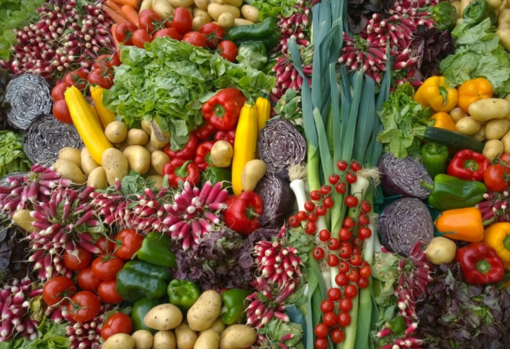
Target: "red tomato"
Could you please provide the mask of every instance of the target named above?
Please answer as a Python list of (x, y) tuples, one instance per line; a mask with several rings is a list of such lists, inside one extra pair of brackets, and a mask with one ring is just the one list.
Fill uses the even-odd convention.
[(321, 305), (320, 307), (322, 312), (325, 313), (334, 311), (335, 307), (335, 306), (332, 300), (328, 299), (321, 301)]
[(106, 340), (113, 335), (121, 333), (130, 335), (133, 329), (133, 325), (132, 321), (130, 317), (123, 313), (119, 312), (112, 315), (108, 317), (101, 330), (101, 337)]
[(103, 71), (108, 70), (112, 70), (114, 66), (119, 66), (121, 63), (117, 55), (100, 55), (95, 61), (93, 65), (93, 69), (95, 69)]
[(369, 278), (371, 275), (371, 269), (369, 265), (368, 264), (364, 266), (359, 270), (359, 273), (362, 278)]
[(49, 306), (54, 305), (61, 301), (64, 297), (68, 297), (76, 293), (76, 287), (71, 279), (63, 276), (59, 276), (47, 281), (43, 288), (43, 299)]
[(65, 98), (64, 94), (67, 89), (68, 88), (72, 86), (73, 85), (65, 82), (61, 82), (54, 87), (52, 91), (52, 98), (54, 102), (65, 99)]
[(345, 340), (345, 335), (343, 331), (339, 329), (334, 329), (331, 334), (331, 340), (335, 343), (337, 344), (343, 342), (344, 338)]
[(225, 59), (231, 62), (235, 62), (236, 60), (237, 54), (238, 52), (237, 47), (234, 42), (227, 40), (223, 40), (218, 46), (217, 50), (220, 55)]
[(205, 35), (206, 35), (207, 41), (207, 46), (212, 49), (216, 48), (221, 41), (223, 40), (224, 36), (224, 32), (222, 27), (215, 23), (206, 23), (201, 27), (200, 32), (201, 33)]
[(162, 19), (155, 11), (149, 9), (142, 12), (139, 17), (139, 28), (149, 33), (152, 33), (155, 29), (155, 25), (159, 23)]
[(141, 29), (136, 31), (133, 34), (133, 44), (136, 46), (140, 48), (144, 48), (144, 44), (147, 42), (151, 42), (152, 40), (151, 35), (146, 31)]
[(71, 302), (69, 302), (68, 309), (69, 314), (72, 319), (78, 322), (87, 322), (91, 320), (99, 314), (101, 303), (98, 297), (93, 293), (89, 291), (81, 291), (74, 295)]
[(116, 280), (110, 280), (108, 281), (104, 281), (99, 285), (98, 289), (98, 293), (101, 300), (105, 303), (110, 304), (114, 304), (121, 303), (123, 300), (121, 296), (117, 293), (116, 288)]
[(352, 305), (352, 300), (348, 298), (344, 298), (340, 300), (339, 304), (339, 308), (344, 312), (348, 312), (352, 309), (353, 303)]
[(165, 28), (156, 32), (153, 36), (154, 39), (158, 37), (169, 37), (172, 39), (176, 40), (180, 40), (181, 38), (180, 34), (178, 32), (175, 28)]
[(317, 349), (327, 349), (329, 344), (327, 338), (316, 338), (314, 344), (314, 348)]
[(138, 30), (138, 29), (134, 24), (127, 22), (123, 23), (120, 23), (117, 27), (115, 31), (115, 35), (117, 39), (120, 43), (124, 43), (126, 45), (133, 45), (132, 37), (134, 32)]
[(98, 279), (105, 281), (114, 280), (118, 271), (124, 266), (124, 261), (115, 257), (97, 257), (92, 263), (92, 270)]
[(329, 333), (329, 329), (327, 325), (323, 323), (319, 323), (315, 328), (315, 333), (318, 338), (323, 338), (327, 337), (328, 333)]
[(351, 319), (350, 315), (346, 312), (341, 312), (338, 316), (338, 324), (342, 327), (346, 327), (351, 323)]
[[(348, 284), (344, 289), (344, 295), (348, 298), (352, 299), (356, 297), (358, 293), (358, 291), (357, 287), (352, 284)], [(359, 275), (358, 278), (359, 280)], [(352, 272), (352, 269), (351, 270)]]
[(121, 259), (127, 260), (131, 260), (134, 254), (141, 248), (144, 237), (140, 234), (138, 234), (135, 230), (131, 229), (126, 229), (119, 232), (116, 236), (116, 240), (121, 241), (121, 246), (115, 251), (115, 256)]
[(103, 236), (99, 239), (98, 239), (94, 245), (100, 249), (102, 254), (109, 254), (113, 253), (116, 247), (116, 243), (112, 241)]
[(506, 163), (506, 164), (510, 164), (510, 154), (501, 154), (499, 157), (501, 160), (502, 161)]
[(64, 99), (60, 99), (55, 102), (53, 106), (52, 113), (56, 119), (63, 123), (69, 124), (73, 124), (73, 121), (71, 117), (69, 109)]
[(191, 30), (192, 26), (193, 17), (190, 11), (187, 9), (183, 7), (179, 7), (174, 10), (174, 11), (172, 23), (172, 27), (176, 29), (180, 34), (185, 34), (189, 32)]
[(87, 267), (79, 272), (77, 276), (77, 281), (78, 285), (82, 290), (91, 291), (96, 291), (101, 283), (101, 280), (98, 279), (93, 272), (91, 267)]
[(323, 316), (323, 322), (329, 327), (331, 327), (335, 325), (337, 321), (337, 317), (335, 313), (332, 311), (330, 312), (326, 312)]
[(92, 258), (91, 253), (83, 248), (77, 246), (77, 249), (73, 251), (64, 251), (64, 263), (68, 269), (75, 271), (82, 270), (89, 266)]
[(113, 81), (114, 77), (112, 72), (110, 71), (106, 71), (102, 72), (97, 69), (93, 69), (88, 75), (88, 80), (90, 84), (94, 85), (98, 85), (105, 89), (110, 89), (113, 85)]
[(500, 192), (507, 189), (510, 181), (510, 169), (501, 164), (495, 164), (488, 167), (484, 174), (484, 182), (488, 189), (496, 192)]
[(87, 84), (87, 76), (88, 76), (87, 72), (80, 70), (76, 70), (68, 73), (64, 76), (63, 81), (64, 82), (68, 83), (68, 84), (76, 86), (77, 88), (81, 90), (85, 88)]
[(369, 287), (369, 280), (365, 278), (360, 278), (357, 283), (357, 284), (360, 289), (364, 289), (368, 287)]
[(205, 48), (206, 46), (206, 37), (204, 34), (197, 32), (188, 32), (183, 36), (182, 41), (184, 41), (192, 45), (199, 47)]

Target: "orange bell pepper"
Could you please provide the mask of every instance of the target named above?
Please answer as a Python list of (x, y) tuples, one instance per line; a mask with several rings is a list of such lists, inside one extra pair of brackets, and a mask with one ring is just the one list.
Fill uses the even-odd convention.
[(493, 87), (491, 83), (487, 80), (483, 78), (477, 78), (464, 82), (458, 89), (458, 102), (457, 106), (461, 109), (467, 114), (469, 105), (481, 99), (492, 98), (493, 96)]
[(434, 120), (435, 120), (434, 127), (435, 127), (448, 130), (455, 132), (456, 132), (456, 127), (455, 122), (454, 122), (449, 114), (445, 112), (440, 112), (433, 115), (429, 118), (429, 121)]
[(482, 221), (482, 215), (479, 209), (475, 207), (470, 207), (468, 208), (456, 209), (443, 211), (434, 223), (439, 233), (450, 239), (471, 242), (479, 242), (483, 240), (484, 236), (484, 224)]

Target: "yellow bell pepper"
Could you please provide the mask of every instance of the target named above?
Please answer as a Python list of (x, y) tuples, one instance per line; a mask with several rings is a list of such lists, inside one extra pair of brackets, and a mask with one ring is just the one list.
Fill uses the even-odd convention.
[(255, 159), (256, 155), (256, 148), (258, 132), (258, 116), (256, 106), (245, 104), (241, 110), (236, 132), (234, 146), (234, 154), (232, 162), (232, 184), (234, 195), (238, 195), (242, 192), (241, 177), (245, 164), (249, 161)]
[(495, 250), (498, 255), (503, 261), (505, 263), (505, 267), (508, 269), (510, 262), (510, 223), (504, 222), (499, 222), (493, 224), (486, 229), (484, 233), (484, 242), (489, 246), (495, 249)]
[(469, 105), (481, 99), (492, 98), (493, 96), (493, 87), (491, 83), (487, 80), (483, 78), (477, 78), (464, 82), (458, 89), (458, 101), (457, 106), (467, 114)]
[(271, 107), (270, 101), (268, 99), (268, 95), (269, 94), (265, 93), (257, 99), (256, 104), (258, 116), (258, 131), (260, 134), (260, 132), (270, 117)]
[(458, 93), (456, 89), (450, 89), (445, 86), (445, 78), (435, 76), (428, 79), (419, 87), (414, 96), (414, 100), (425, 108), (429, 107), (436, 112), (449, 112), (456, 107), (458, 99)]
[(65, 100), (70, 112), (71, 117), (76, 128), (81, 138), (92, 157), (98, 164), (102, 164), (102, 155), (105, 150), (113, 147), (106, 137), (103, 131), (100, 123), (96, 116), (92, 113), (90, 106), (86, 101), (83, 95), (75, 86), (72, 86), (65, 91)]
[(435, 120), (434, 127), (440, 128), (456, 132), (456, 127), (455, 122), (454, 122), (449, 114), (444, 112), (440, 112), (433, 115), (429, 118), (429, 122), (431, 120)]
[(103, 127), (106, 128), (109, 123), (115, 121), (115, 114), (109, 110), (102, 104), (103, 89), (99, 86), (93, 84), (90, 88), (92, 98), (94, 102), (95, 107), (97, 111), (99, 119)]

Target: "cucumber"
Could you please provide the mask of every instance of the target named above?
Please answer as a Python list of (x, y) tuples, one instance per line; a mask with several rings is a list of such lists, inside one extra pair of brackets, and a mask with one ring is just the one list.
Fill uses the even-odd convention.
[(457, 150), (469, 149), (475, 152), (482, 153), (484, 147), (483, 143), (476, 140), (469, 136), (462, 134), (439, 128), (435, 127), (427, 127), (427, 129), (424, 136), (424, 140), (431, 142), (442, 144)]

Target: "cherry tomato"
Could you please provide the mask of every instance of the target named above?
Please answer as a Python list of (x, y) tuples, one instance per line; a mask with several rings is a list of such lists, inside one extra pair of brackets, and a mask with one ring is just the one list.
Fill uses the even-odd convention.
[(192, 26), (193, 17), (191, 13), (186, 8), (182, 7), (177, 7), (174, 11), (173, 15), (172, 26), (174, 28), (182, 35), (187, 33), (191, 30)]
[(488, 189), (496, 192), (500, 192), (508, 188), (510, 180), (510, 169), (501, 164), (495, 164), (488, 167), (484, 174), (484, 182)]
[(330, 208), (333, 207), (334, 203), (334, 200), (330, 197), (329, 196), (324, 199), (323, 203), (326, 208)]
[(313, 255), (314, 259), (319, 260), (323, 259), (325, 255), (325, 254), (324, 250), (320, 247), (315, 247), (313, 250)]
[(336, 344), (343, 342), (345, 340), (345, 336), (344, 332), (340, 329), (339, 330), (338, 328), (333, 330), (330, 336), (332, 341)]
[(331, 238), (331, 233), (326, 229), (324, 229), (319, 232), (319, 237), (320, 241), (326, 242), (327, 241)]
[(349, 172), (346, 176), (346, 181), (351, 184), (355, 183), (357, 181), (357, 177), (355, 173)]
[(89, 291), (82, 291), (77, 293), (72, 297), (72, 301), (69, 303), (68, 308), (69, 316), (74, 320), (81, 323), (87, 322), (91, 320), (99, 314), (101, 303), (98, 297), (93, 293)]
[(305, 210), (308, 212), (310, 212), (314, 210), (315, 208), (315, 204), (311, 201), (306, 201), (304, 205)]
[(323, 315), (323, 320), (324, 324), (330, 327), (334, 326), (337, 322), (337, 317), (335, 313), (331, 311), (332, 312), (328, 312)]
[(347, 285), (347, 284), (349, 280), (346, 274), (344, 273), (340, 273), (336, 275), (335, 279), (335, 283), (339, 286), (341, 287)]
[(342, 245), (341, 247), (340, 245), (339, 256), (344, 259), (345, 259), (349, 258), (352, 254), (352, 248), (346, 245)]
[(325, 338), (316, 338), (314, 345), (315, 349), (327, 349), (329, 344), (327, 339)]
[(162, 19), (155, 11), (148, 9), (142, 12), (139, 17), (139, 25), (140, 29), (145, 31), (148, 33), (152, 33), (155, 29), (157, 24), (162, 21)]
[(215, 23), (206, 23), (201, 27), (200, 32), (201, 33), (205, 35), (206, 35), (207, 41), (207, 46), (212, 49), (215, 49), (222, 40), (223, 40), (224, 36), (224, 32), (222, 27)]
[(133, 329), (133, 324), (131, 318), (127, 315), (121, 312), (118, 312), (108, 317), (106, 321), (101, 329), (101, 337), (106, 340), (113, 335), (116, 334), (122, 333), (130, 335)]
[(146, 42), (151, 42), (152, 40), (151, 36), (147, 31), (140, 29), (133, 33), (133, 42), (134, 46), (141, 48), (144, 48)]
[(341, 261), (338, 266), (339, 267), (339, 271), (342, 273), (346, 273), (348, 272), (350, 268), (349, 264), (344, 261)]
[(341, 312), (338, 316), (337, 320), (339, 325), (342, 327), (347, 327), (351, 322), (351, 316), (346, 312)]
[(338, 250), (340, 247), (340, 241), (336, 238), (331, 238), (328, 243), (328, 249), (333, 250)]
[(114, 66), (119, 66), (121, 63), (117, 55), (100, 55), (99, 57), (95, 59), (95, 63), (93, 65), (93, 69), (95, 69), (103, 71), (108, 70), (112, 70)]
[(62, 82), (58, 84), (52, 89), (52, 93), (51, 93), (53, 101), (55, 102), (59, 100), (64, 100), (65, 98), (64, 94), (67, 89), (68, 88), (72, 86), (73, 85), (65, 82)]
[(102, 254), (109, 254), (113, 253), (116, 247), (116, 246), (115, 242), (111, 241), (104, 236), (99, 239), (98, 239), (94, 245), (100, 249)]
[(224, 40), (219, 44), (217, 48), (217, 52), (225, 59), (231, 62), (236, 62), (236, 58), (238, 53), (238, 49), (236, 44), (233, 42), (228, 40)]
[(360, 171), (362, 169), (362, 165), (358, 162), (356, 161), (352, 161), (350, 165), (350, 169), (354, 172)]
[(365, 278), (360, 278), (357, 283), (357, 284), (360, 289), (364, 289), (368, 287), (369, 285), (369, 280)]
[(116, 288), (116, 284), (117, 286), (116, 280), (111, 280), (107, 281), (102, 281), (98, 288), (98, 294), (100, 298), (104, 303), (111, 304), (117, 304), (122, 302), (123, 300), (121, 296), (117, 293)]
[[(353, 299), (357, 296), (358, 292), (358, 291), (357, 287), (352, 284), (348, 284), (344, 289), (344, 293), (345, 297), (350, 298), (348, 299)], [(351, 270), (352, 272), (352, 269)]]
[(350, 281), (355, 282), (357, 282), (358, 281), (360, 277), (358, 271), (355, 269), (350, 269), (347, 273), (347, 275)]
[(363, 260), (362, 259), (361, 255), (357, 254), (353, 254), (350, 258), (350, 264), (354, 266), (360, 266)]
[(115, 255), (117, 257), (124, 260), (131, 260), (134, 254), (141, 248), (144, 237), (140, 234), (138, 234), (135, 230), (131, 229), (125, 229), (121, 231), (116, 235), (116, 240), (121, 241), (120, 247), (116, 250)]
[(510, 154), (501, 154), (499, 157), (500, 160), (505, 163), (509, 165), (510, 165)]
[(313, 222), (317, 221), (318, 217), (317, 216), (314, 212), (311, 212), (307, 215), (309, 216), (307, 217), (309, 222)]
[(340, 179), (340, 176), (335, 174), (331, 174), (328, 178), (329, 183), (332, 185), (336, 185)]
[(329, 329), (327, 325), (323, 323), (319, 323), (315, 328), (315, 333), (318, 338), (323, 338), (327, 337), (328, 333), (329, 333)]
[(363, 266), (362, 267), (359, 271), (360, 276), (363, 278), (369, 278), (371, 275), (372, 274), (370, 266), (369, 267), (368, 263)]
[(306, 223), (305, 228), (305, 233), (309, 235), (313, 235), (314, 234), (316, 230), (316, 226), (314, 222), (310, 221)]
[(356, 226), (356, 221), (351, 217), (346, 217), (343, 222), (343, 227), (350, 229)]
[(300, 224), (299, 220), (295, 217), (297, 216), (290, 216), (288, 220), (288, 224), (292, 227), (294, 228), (299, 226)]
[(300, 211), (295, 215), (297, 219), (297, 220), (301, 222), (302, 221), (306, 220), (307, 219), (307, 215), (305, 211)]
[(328, 299), (321, 301), (321, 311), (325, 313), (334, 311), (335, 307), (335, 306), (332, 300)]
[(204, 34), (197, 32), (188, 32), (183, 36), (182, 41), (184, 41), (194, 46), (205, 48), (206, 46), (206, 38)]
[(339, 232), (339, 239), (342, 241), (348, 241), (350, 240), (352, 236), (352, 232), (349, 229), (345, 228), (341, 228)]
[(328, 258), (327, 262), (328, 266), (333, 267), (337, 266), (339, 263), (339, 258), (335, 255), (329, 255)]
[(332, 191), (332, 187), (328, 185), (323, 185), (320, 189), (320, 191), (322, 195), (326, 195), (328, 194)]
[(101, 283), (101, 280), (98, 279), (93, 272), (91, 266), (80, 271), (77, 276), (77, 283), (79, 287), (83, 290), (90, 291), (96, 291)]
[(322, 198), (322, 194), (317, 190), (313, 190), (310, 194), (310, 196), (312, 200), (317, 201), (321, 199)]
[(352, 249), (352, 254), (355, 255), (361, 255), (362, 252), (360, 248), (359, 248), (356, 247)]
[(365, 200), (363, 200), (361, 206), (361, 211), (366, 214), (370, 212), (372, 208), (370, 202)]
[(352, 305), (352, 300), (349, 298), (342, 298), (339, 303), (339, 307), (342, 312), (348, 312), (352, 309), (353, 303)]
[(47, 305), (51, 306), (56, 304), (60, 302), (63, 298), (72, 296), (76, 291), (76, 287), (71, 279), (63, 276), (59, 276), (54, 278), (47, 281), (43, 288), (43, 298)]
[(358, 201), (357, 197), (349, 195), (349, 196), (346, 197), (344, 201), (345, 201), (346, 206), (351, 208), (357, 206), (358, 202)]
[(69, 124), (73, 124), (73, 121), (71, 117), (69, 109), (64, 99), (61, 99), (54, 102), (52, 113), (55, 118), (56, 119), (63, 123)]
[(368, 225), (370, 222), (369, 218), (366, 214), (362, 213), (361, 213), (358, 218), (359, 225), (360, 224), (365, 226)]
[(92, 258), (92, 256), (90, 252), (81, 247), (77, 247), (77, 249), (73, 251), (66, 250), (64, 253), (64, 263), (67, 268), (71, 270), (76, 271), (82, 270), (89, 266)]
[(336, 185), (335, 189), (339, 194), (343, 194), (345, 193), (347, 188), (347, 184), (345, 182), (341, 182)]
[(76, 86), (78, 89), (82, 90), (86, 87), (87, 83), (87, 79), (88, 73), (82, 70), (76, 70), (70, 72), (64, 75), (63, 82)]
[(371, 237), (372, 233), (370, 228), (366, 227), (361, 227), (358, 232), (359, 237), (362, 239), (367, 239)]
[(317, 205), (315, 213), (318, 216), (322, 216), (326, 215), (327, 211), (327, 208), (325, 206), (318, 204), (320, 205)]
[(174, 28), (165, 28), (158, 31), (153, 35), (153, 39), (154, 39), (158, 37), (169, 37), (172, 39), (176, 40), (180, 40), (182, 38), (181, 37), (178, 31)]
[(341, 171), (345, 171), (349, 165), (348, 165), (347, 161), (343, 160), (341, 160), (337, 162), (337, 168)]
[(353, 246), (357, 248), (359, 248), (363, 246), (364, 244), (364, 240), (360, 239), (362, 238), (356, 237), (353, 240)]
[(118, 271), (124, 266), (124, 261), (115, 257), (97, 257), (92, 263), (92, 270), (98, 279), (105, 281), (114, 280)]
[(125, 23), (120, 23), (117, 27), (115, 31), (115, 35), (119, 43), (123, 43), (128, 46), (134, 45), (133, 44), (132, 37), (134, 32), (138, 30), (137, 26), (133, 24), (128, 22), (123, 22)]
[(106, 89), (110, 89), (113, 85), (113, 81), (114, 77), (112, 72), (110, 71), (106, 71), (102, 72), (99, 70), (92, 70), (88, 75), (88, 80), (90, 84), (94, 85), (98, 85), (103, 88)]
[(334, 302), (338, 301), (341, 297), (341, 290), (338, 288), (331, 288), (327, 291), (327, 295), (330, 301)]

